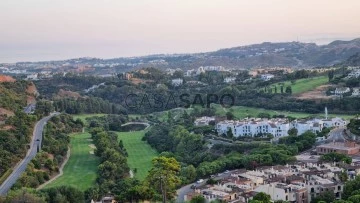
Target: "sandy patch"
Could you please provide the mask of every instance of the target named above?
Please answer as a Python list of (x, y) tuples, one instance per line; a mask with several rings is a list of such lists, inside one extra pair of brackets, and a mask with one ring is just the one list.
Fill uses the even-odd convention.
[(93, 149), (92, 151), (89, 151), (89, 153), (93, 155), (94, 153)]
[(15, 115), (14, 112), (3, 108), (0, 108), (0, 115), (7, 115), (9, 117), (10, 116), (14, 116)]
[(137, 85), (140, 84), (144, 84), (149, 83), (154, 81), (152, 80), (147, 80), (136, 78), (131, 78), (130, 80), (133, 84)]
[(31, 82), (27, 87), (26, 91), (28, 94), (35, 95), (37, 94), (37, 89), (35, 85), (33, 85), (35, 84)]
[(27, 102), (28, 106), (30, 104), (35, 104), (36, 102), (36, 100), (34, 96), (31, 96), (27, 95)]
[(16, 81), (13, 77), (5, 75), (0, 75), (0, 83), (3, 82), (15, 82)]
[(89, 144), (91, 145), (87, 145), (92, 149), (96, 149), (96, 146), (93, 144)]
[(81, 95), (79, 93), (65, 90), (62, 89), (61, 88), (55, 98), (70, 98), (77, 99), (81, 97)]
[(53, 160), (54, 159), (54, 155), (52, 154), (48, 154), (48, 158)]
[(313, 90), (299, 94), (299, 95), (295, 97), (299, 99), (309, 100), (326, 99), (331, 99), (332, 97), (333, 96), (328, 96), (327, 97), (326, 92), (329, 87), (332, 87), (332, 85), (322, 85), (320, 86), (319, 86)]
[(10, 125), (6, 125), (2, 127), (1, 126), (0, 130), (4, 130), (5, 131), (15, 129), (15, 127)]

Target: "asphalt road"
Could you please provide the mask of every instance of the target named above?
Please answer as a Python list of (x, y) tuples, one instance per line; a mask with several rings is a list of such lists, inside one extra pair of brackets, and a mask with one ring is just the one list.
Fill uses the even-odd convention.
[(144, 130), (148, 128), (149, 126), (150, 128), (150, 124), (146, 122), (127, 122), (127, 123), (120, 125), (122, 126), (133, 125), (134, 124), (145, 125), (146, 127)]
[(30, 114), (34, 109), (35, 111), (36, 104), (29, 104), (29, 105), (25, 107), (24, 111), (25, 113)]
[[(190, 188), (192, 187), (190, 186), (195, 185), (197, 187), (205, 185), (208, 179), (203, 179), (203, 182), (201, 183), (194, 183), (184, 186), (181, 188), (177, 190), (177, 196), (176, 203), (181, 203), (185, 202), (184, 199), (184, 195), (188, 194), (190, 192), (194, 190)], [(226, 177), (230, 176), (230, 175), (232, 171), (228, 171), (226, 172), (220, 173), (216, 175), (215, 176), (213, 179), (218, 180), (220, 180)]]
[(333, 140), (341, 142), (345, 142), (347, 140), (344, 137), (343, 133), (344, 129), (345, 128), (335, 128), (337, 129), (332, 129), (334, 130), (330, 131), (329, 136), (326, 142), (332, 142)]
[(42, 140), (42, 135), (44, 127), (45, 126), (47, 121), (52, 117), (59, 114), (60, 113), (53, 113), (37, 122), (34, 128), (32, 140), (30, 144), (30, 148), (27, 153), (25, 158), (17, 165), (15, 167), (13, 171), (10, 175), (3, 183), (0, 187), (0, 195), (6, 195), (6, 194), (15, 183), (20, 176), (25, 170), (29, 162), (34, 158), (37, 153), (38, 147), (40, 148)]

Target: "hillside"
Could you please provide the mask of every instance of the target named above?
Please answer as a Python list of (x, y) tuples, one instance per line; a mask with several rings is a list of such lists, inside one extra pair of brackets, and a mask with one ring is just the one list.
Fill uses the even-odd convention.
[(28, 101), (35, 101), (36, 92), (36, 88), (35, 86), (32, 82), (22, 81), (15, 81), (11, 83), (8, 82), (4, 83), (0, 83), (0, 98), (1, 96), (0, 104), (0, 108), (2, 108), (14, 112), (18, 110), (22, 110), (28, 103)]
[(23, 108), (27, 105), (28, 96), (34, 98), (34, 91), (35, 86), (31, 82), (25, 81), (16, 81), (7, 76), (1, 76), (2, 82), (0, 85), (0, 155), (0, 184), (8, 174), (9, 175), (11, 171), (11, 167), (15, 165), (18, 161), (22, 159), (26, 153), (27, 146), (30, 141), (33, 126), (36, 120), (36, 116), (24, 114)]
[[(155, 67), (164, 70), (168, 68), (179, 68), (185, 70), (193, 69), (202, 66), (222, 66), (228, 69), (246, 69), (262, 67), (292, 67), (297, 68), (320, 67), (330, 66), (341, 63), (360, 51), (360, 38), (348, 41), (337, 40), (325, 45), (318, 45), (314, 43), (290, 42), (280, 42), (276, 43), (268, 42), (244, 46), (240, 46), (201, 53), (173, 54), (164, 54), (134, 57), (122, 57), (110, 59), (90, 58), (80, 58), (58, 61), (26, 62), (20, 62), (13, 66), (3, 65), (13, 70), (27, 68), (30, 72), (35, 71), (48, 70), (48, 66), (53, 66), (55, 71), (72, 72), (78, 72), (79, 67), (89, 67), (81, 69), (84, 74), (93, 75), (112, 75), (115, 73), (127, 72), (147, 67)], [(54, 88), (49, 83), (49, 88)], [(31, 68), (36, 66), (36, 70)], [(87, 81), (90, 83), (95, 81)]]
[(10, 76), (2, 75), (0, 75), (0, 83), (9, 82), (15, 82), (16, 80)]
[(306, 67), (329, 66), (340, 63), (356, 53), (360, 52), (360, 38), (349, 41), (342, 41), (338, 40), (325, 45), (318, 45), (314, 43), (288, 42), (284, 42), (276, 43), (266, 42), (259, 44), (222, 49), (216, 51), (204, 53), (164, 55), (158, 55), (139, 57), (102, 60), (102, 63), (123, 63), (130, 64), (136, 68), (143, 67), (174, 68), (192, 69), (201, 66), (208, 66), (212, 65), (238, 69), (244, 68), (246, 69), (256, 67), (274, 67), (278, 66), (295, 67)]
[(360, 52), (357, 53), (349, 57), (348, 59), (338, 65), (345, 66), (360, 66)]

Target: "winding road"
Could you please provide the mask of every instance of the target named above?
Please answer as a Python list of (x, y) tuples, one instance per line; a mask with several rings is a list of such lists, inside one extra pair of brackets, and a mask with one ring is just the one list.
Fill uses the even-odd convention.
[(37, 122), (34, 128), (32, 140), (30, 144), (30, 148), (27, 153), (24, 159), (18, 164), (15, 167), (10, 175), (3, 183), (0, 187), (0, 195), (6, 195), (6, 194), (11, 188), (15, 183), (20, 176), (25, 170), (30, 161), (35, 157), (38, 151), (38, 146), (40, 151), (42, 139), (43, 130), (48, 120), (49, 120), (54, 116), (58, 115), (60, 113), (53, 113), (48, 116), (43, 118)]
[(340, 142), (345, 142), (346, 140), (343, 133), (345, 128), (336, 128), (332, 130), (331, 130), (327, 139), (327, 142), (333, 142), (333, 140)]
[[(177, 203), (181, 203), (185, 202), (184, 197), (184, 196), (192, 191), (194, 191), (195, 190), (190, 187), (193, 186), (199, 187), (205, 185), (208, 178), (205, 179), (204, 178), (202, 183), (195, 183), (197, 182), (190, 184), (186, 185), (181, 188), (177, 190), (177, 197), (175, 201)], [(231, 170), (233, 171), (222, 172), (224, 173), (219, 173), (212, 179), (216, 180), (220, 180), (224, 178), (229, 177), (232, 172), (236, 170)]]
[(150, 124), (146, 122), (128, 122), (120, 126), (134, 125), (133, 124), (145, 125), (146, 127), (144, 130), (148, 128), (149, 126), (150, 128)]

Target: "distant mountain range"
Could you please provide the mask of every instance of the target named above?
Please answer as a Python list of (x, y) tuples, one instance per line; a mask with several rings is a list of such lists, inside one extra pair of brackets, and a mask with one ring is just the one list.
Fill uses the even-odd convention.
[[(348, 41), (337, 40), (325, 45), (318, 45), (314, 43), (288, 42), (275, 43), (267, 42), (245, 46), (222, 49), (212, 52), (187, 54), (155, 55), (146, 56), (108, 59), (86, 58), (74, 59), (63, 61), (39, 62), (34, 64), (52, 64), (56, 66), (65, 64), (69, 65), (80, 64), (84, 64), (109, 70), (115, 67), (117, 71), (120, 70), (127, 71), (132, 69), (145, 67), (170, 68), (192, 69), (201, 66), (221, 66), (232, 69), (247, 69), (257, 67), (274, 67), (278, 66), (285, 67), (316, 67), (331, 66), (335, 64), (341, 64), (350, 57), (360, 52), (360, 38)], [(17, 63), (20, 65), (25, 63)]]
[(162, 59), (166, 63), (158, 65), (166, 67), (171, 67), (196, 68), (200, 66), (215, 65), (220, 65), (229, 68), (242, 68), (246, 69), (256, 67), (273, 67), (277, 66), (298, 67), (313, 67), (330, 66), (341, 63), (350, 57), (360, 52), (360, 38), (349, 41), (342, 41), (338, 40), (326, 45), (317, 45), (314, 43), (307, 43), (293, 42), (275, 43), (265, 42), (261, 44), (257, 44), (223, 49), (217, 51), (204, 53), (183, 55), (161, 55), (142, 58), (143, 62), (147, 61), (143, 66), (151, 65), (149, 59), (154, 61)]
[(351, 56), (346, 60), (339, 64), (339, 65), (344, 66), (360, 66), (360, 52), (357, 53)]

